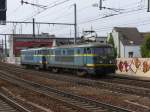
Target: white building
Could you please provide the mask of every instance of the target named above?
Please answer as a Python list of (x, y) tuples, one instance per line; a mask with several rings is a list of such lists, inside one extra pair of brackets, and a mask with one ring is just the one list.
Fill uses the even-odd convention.
[(140, 47), (142, 43), (144, 38), (143, 37), (137, 29), (138, 28), (130, 27), (114, 27), (113, 31), (112, 32), (112, 36), (114, 40), (115, 47), (117, 48), (117, 56), (120, 58), (126, 58), (137, 57), (141, 57), (140, 48)]

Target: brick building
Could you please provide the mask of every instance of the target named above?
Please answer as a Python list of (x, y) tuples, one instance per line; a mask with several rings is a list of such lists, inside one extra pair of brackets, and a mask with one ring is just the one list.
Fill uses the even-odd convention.
[(41, 33), (43, 34), (37, 35), (36, 34), (34, 38), (32, 34), (18, 34), (10, 35), (9, 40), (9, 47), (10, 45), (9, 49), (10, 47), (9, 52), (9, 56), (12, 57), (19, 57), (20, 55), (20, 50), (29, 48), (42, 47), (49, 47), (62, 45), (67, 44), (73, 44), (74, 42), (74, 38), (59, 37), (55, 37), (55, 35), (50, 35), (46, 33)]
[(32, 34), (13, 34), (15, 35), (10, 35), (9, 40), (10, 51), (9, 53), (10, 57), (16, 57), (20, 55), (20, 50), (29, 48), (38, 47), (46, 46), (47, 47), (51, 47), (53, 43), (53, 40), (52, 39), (56, 37), (54, 35), (50, 35), (46, 34), (35, 35), (35, 36), (34, 38)]

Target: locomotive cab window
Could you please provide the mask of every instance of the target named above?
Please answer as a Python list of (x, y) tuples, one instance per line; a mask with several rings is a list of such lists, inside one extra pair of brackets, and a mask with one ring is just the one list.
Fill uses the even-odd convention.
[(51, 51), (50, 49), (50, 54), (53, 55), (54, 54), (52, 49)]
[(33, 55), (36, 55), (36, 50), (35, 50)]
[(84, 48), (84, 53), (88, 53), (86, 51), (86, 48)]
[(91, 48), (87, 48), (87, 53), (89, 54), (93, 53), (92, 52)]
[(111, 55), (112, 53), (112, 48), (108, 47), (101, 47), (99, 48), (94, 48), (94, 50), (95, 54), (102, 55)]
[(36, 49), (36, 55), (38, 55), (38, 51)]
[(56, 50), (55, 53), (55, 55), (61, 55), (61, 50)]
[(48, 54), (48, 50), (43, 50), (43, 53), (41, 54), (47, 55)]
[(63, 55), (65, 55), (65, 50), (63, 50)]
[(72, 49), (70, 50), (68, 50), (67, 53), (69, 55), (74, 55), (74, 50)]

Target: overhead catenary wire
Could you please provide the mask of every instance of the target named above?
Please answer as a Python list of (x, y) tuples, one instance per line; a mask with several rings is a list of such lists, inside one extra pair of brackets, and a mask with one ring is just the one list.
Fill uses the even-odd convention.
[[(65, 0), (60, 2), (60, 0), (56, 0), (58, 1), (55, 1), (49, 4), (50, 5), (52, 6), (46, 8), (42, 11), (35, 14), (37, 15), (41, 13), (50, 8), (57, 7), (55, 6), (60, 5), (66, 2), (71, 1), (69, 0)], [(17, 7), (16, 10), (17, 12)], [(35, 16), (34, 14), (33, 16)], [(53, 4), (54, 4), (54, 5), (53, 6)], [(19, 7), (20, 7), (20, 6), (19, 5)], [(29, 18), (28, 17), (28, 19), (29, 19)], [(26, 18), (26, 20), (27, 20), (27, 19)], [(25, 20), (24, 19), (24, 21), (25, 21)], [(72, 25), (73, 25), (73, 24), (72, 23)]]
[[(136, 24), (136, 26), (140, 26), (145, 25), (147, 24), (143, 22), (148, 22), (146, 23), (150, 24), (149, 19), (148, 17), (147, 20), (140, 21), (136, 22), (125, 23), (121, 24), (123, 23), (115, 25), (118, 27), (121, 26), (131, 25), (131, 23), (133, 27), (133, 24)], [(107, 27), (98, 28), (96, 29), (95, 27), (95, 30), (104, 31), (106, 31), (113, 28), (115, 26), (108, 26), (110, 27), (105, 26)]]
[[(105, 30), (105, 28), (94, 29), (96, 32), (100, 32), (105, 31), (112, 30), (113, 26), (111, 27), (108, 28), (108, 26)], [(148, 20), (147, 23), (140, 23), (142, 22), (136, 23), (137, 25), (135, 26), (140, 26), (149, 25), (150, 23)], [(69, 38), (70, 33), (58, 33), (58, 35), (68, 35)], [(123, 25), (118, 25), (118, 27), (124, 25), (126, 24), (121, 24)], [(77, 33), (82, 34), (82, 32), (80, 31)], [(128, 25), (128, 24), (127, 23), (127, 25)]]
[(107, 18), (119, 15), (128, 13), (135, 12), (142, 10), (145, 10), (143, 9), (135, 9), (137, 10), (133, 10), (125, 12), (124, 12), (117, 14), (112, 14), (101, 17), (100, 17), (86, 21), (80, 22), (77, 23), (79, 24), (83, 24), (91, 22), (96, 22), (98, 20)]
[(53, 4), (54, 3), (50, 4), (52, 6), (48, 6), (41, 11), (40, 11), (29, 17), (23, 20), (24, 21), (25, 21), (34, 17), (38, 15), (51, 8), (58, 6), (67, 2), (71, 0), (65, 0), (60, 2)]
[[(118, 24), (116, 25), (117, 27), (121, 26), (125, 27), (126, 25), (130, 26), (128, 25), (132, 26), (131, 25), (133, 26), (134, 23), (136, 26), (141, 26), (149, 24), (148, 25), (150, 24), (149, 19), (148, 17), (147, 19), (146, 19), (142, 21), (138, 21), (134, 22), (136, 21), (132, 22), (130, 22), (126, 23), (128, 22)], [(111, 26), (105, 26), (101, 28), (94, 28), (95, 31), (106, 31), (110, 30), (114, 29), (112, 28), (116, 26), (113, 25)], [(69, 33), (65, 33), (66, 36), (68, 34), (69, 36)], [(80, 31), (79, 33), (81, 33)], [(73, 31), (73, 30), (72, 29), (72, 31)], [(61, 34), (62, 34), (62, 33), (61, 32)]]
[[(91, 24), (93, 22), (88, 22)], [(112, 16), (113, 17), (112, 15), (110, 18), (110, 20)], [(102, 20), (106, 19), (104, 18), (105, 19), (100, 19)], [(61, 0), (57, 1), (59, 2)], [(127, 14), (129, 14), (128, 12)], [(136, 12), (136, 11), (135, 10), (135, 12)], [(124, 12), (124, 14), (125, 14), (125, 13)], [(119, 15), (120, 15), (120, 14), (119, 13)], [(88, 18), (87, 17), (87, 19), (88, 19)], [(81, 25), (82, 25), (82, 24), (81, 23)]]
[[(62, 14), (62, 17), (61, 15), (55, 18), (54, 20), (61, 19), (64, 17), (68, 16), (68, 15), (72, 13), (67, 13), (69, 14)], [(86, 9), (87, 8), (89, 8), (89, 5), (85, 7), (77, 10), (78, 12), (79, 13), (80, 13)], [(140, 3), (138, 2), (134, 2), (135, 6), (136, 5)], [(136, 7), (131, 7), (134, 8), (138, 8)], [(129, 6), (129, 5), (130, 4), (126, 5)], [(136, 3), (137, 4), (135, 4), (135, 3)], [(90, 6), (91, 6), (91, 5), (90, 4)]]

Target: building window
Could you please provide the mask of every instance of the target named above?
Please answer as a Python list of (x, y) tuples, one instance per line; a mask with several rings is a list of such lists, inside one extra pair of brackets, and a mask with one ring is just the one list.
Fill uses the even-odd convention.
[(128, 52), (128, 57), (131, 58), (133, 57), (133, 52)]

